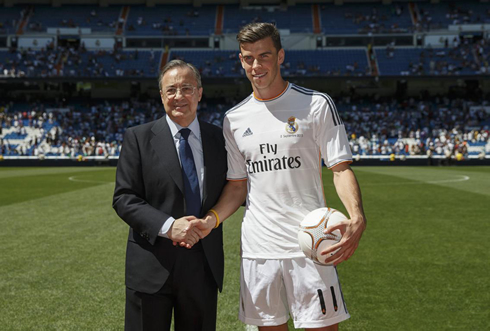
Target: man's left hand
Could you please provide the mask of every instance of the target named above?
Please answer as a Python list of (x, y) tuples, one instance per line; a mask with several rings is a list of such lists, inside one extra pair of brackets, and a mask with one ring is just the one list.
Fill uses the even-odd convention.
[(352, 217), (351, 219), (341, 222), (334, 226), (328, 227), (324, 231), (325, 234), (331, 233), (336, 230), (340, 230), (342, 237), (341, 241), (338, 243), (333, 245), (321, 252), (321, 255), (328, 255), (338, 249), (340, 250), (333, 255), (328, 257), (325, 261), (325, 263), (330, 264), (337, 265), (344, 261), (348, 260), (354, 253), (358, 246), (363, 233), (366, 228), (366, 220), (362, 217)]

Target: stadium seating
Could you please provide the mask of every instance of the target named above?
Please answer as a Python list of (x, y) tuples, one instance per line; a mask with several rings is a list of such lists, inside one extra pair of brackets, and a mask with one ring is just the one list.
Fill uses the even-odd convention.
[[(379, 75), (384, 76), (392, 76), (407, 75), (412, 74), (410, 64), (412, 64), (420, 58), (420, 54), (424, 50), (420, 48), (397, 48), (392, 51), (394, 56), (390, 57), (390, 50), (384, 47), (382, 48), (375, 48), (376, 57), (378, 62)], [(424, 66), (424, 70), (426, 69)]]
[[(327, 35), (350, 34), (409, 33), (421, 27), (425, 30), (446, 28), (452, 24), (490, 24), (490, 13), (487, 3), (476, 1), (431, 3), (419, 1), (412, 7), (406, 2), (386, 5), (378, 3), (345, 3), (340, 6), (330, 3), (320, 4), (321, 32)], [(195, 36), (210, 35), (214, 33), (217, 16), (217, 5), (204, 5), (198, 8), (186, 5), (157, 5), (150, 7), (143, 5), (130, 5), (125, 28), (125, 35), (177, 35), (182, 36), (191, 35)], [(123, 5), (112, 5), (105, 7), (86, 5), (64, 5), (60, 8), (47, 5), (33, 5), (33, 14), (28, 18), (27, 32), (43, 32), (48, 28), (74, 27), (89, 28), (96, 32), (114, 32), (122, 12)], [(313, 16), (312, 5), (298, 4), (293, 7), (281, 6), (251, 6), (223, 5), (223, 32), (228, 33), (236, 33), (243, 24), (256, 21), (274, 22), (279, 29), (288, 30), (292, 33), (313, 33)], [(14, 28), (11, 24), (13, 20), (19, 22), (21, 13), (26, 7), (3, 7), (0, 16), (0, 23), (4, 23), (3, 29)]]
[(291, 8), (281, 8), (277, 6), (259, 6), (243, 7), (227, 5), (229, 6), (225, 6), (224, 15), (224, 33), (237, 33), (241, 27), (251, 22), (264, 22), (275, 23), (278, 29), (288, 30), (292, 33), (313, 33), (312, 20), (312, 14), (311, 5), (297, 5)]
[[(469, 108), (480, 104), (461, 99), (432, 101), (416, 100), (398, 102), (394, 98), (375, 103), (369, 99), (352, 100), (348, 98), (341, 98), (335, 101), (346, 128), (354, 154), (377, 155), (393, 154), (402, 155), (425, 155), (428, 148), (433, 148), (433, 154), (441, 156), (448, 147), (453, 151), (463, 150), (465, 155), (478, 155), (485, 150), (490, 138), (486, 112), (481, 108)], [(0, 143), (3, 155), (36, 155), (40, 153), (44, 155), (61, 155), (61, 147), (70, 149), (71, 156), (84, 155), (94, 155), (86, 153), (96, 153), (94, 146), (103, 145), (99, 150), (108, 155), (118, 156), (124, 130), (128, 127), (144, 123), (161, 116), (161, 105), (158, 100), (110, 102), (98, 103), (94, 101), (89, 103), (81, 99), (66, 106), (71, 110), (67, 112), (56, 112), (49, 114), (29, 110), (41, 108), (35, 104), (17, 103), (4, 114), (3, 132), (0, 136)], [(231, 108), (238, 100), (225, 100), (217, 98), (205, 98), (201, 101), (198, 114), (201, 119), (221, 126), (225, 111)], [(83, 149), (84, 144), (89, 144), (93, 148)], [(413, 151), (408, 146), (416, 146)]]
[(421, 22), (424, 30), (447, 29), (449, 25), (468, 24), (490, 24), (490, 8), (488, 3), (477, 1), (464, 1), (462, 2), (443, 2), (435, 4), (424, 2), (417, 2), (417, 8)]
[[(335, 49), (333, 50), (287, 50), (286, 57), (283, 66), (283, 73), (285, 77), (306, 76), (354, 75), (364, 75), (369, 67), (365, 49)], [(170, 59), (178, 58), (194, 64), (202, 73), (204, 77), (242, 77), (241, 66), (238, 57), (238, 51), (222, 51), (216, 50), (212, 51), (202, 50), (179, 50), (170, 52)]]
[(474, 75), (487, 74), (487, 72), (481, 70), (487, 56), (488, 52), (483, 52), (482, 63), (478, 64), (472, 47), (464, 45), (456, 49), (450, 48), (375, 48), (380, 76), (419, 75)]
[(35, 31), (39, 31), (40, 26), (45, 33), (47, 28), (89, 28), (96, 32), (110, 31), (114, 32), (121, 12), (121, 6), (116, 6), (102, 7), (91, 5), (64, 5), (60, 8), (54, 8), (48, 5), (37, 5), (32, 7), (34, 8), (33, 14), (29, 19), (29, 23), (35, 23), (34, 25), (28, 23), (28, 31), (33, 31), (33, 26), (35, 27)]
[[(368, 72), (369, 65), (367, 61), (366, 49), (351, 49), (316, 50), (312, 51), (291, 50), (286, 52), (285, 67), (285, 76), (330, 76), (334, 75), (351, 76), (360, 76), (364, 75)], [(287, 67), (289, 62), (290, 68)]]
[(25, 7), (15, 6), (13, 7), (3, 7), (0, 11), (0, 34), (12, 34), (16, 33), (16, 28), (22, 17), (22, 13)]
[(175, 50), (170, 52), (169, 59), (180, 59), (194, 64), (200, 71), (203, 77), (241, 77), (244, 75), (240, 72), (241, 66), (238, 59), (238, 51), (205, 50)]
[(214, 33), (216, 17), (216, 6), (207, 5), (197, 8), (185, 5), (158, 5), (154, 7), (138, 6), (131, 6), (128, 18), (125, 27), (125, 33), (128, 35), (156, 35), (185, 36), (192, 35), (194, 36), (207, 35)]
[[(322, 32), (327, 35), (334, 34), (356, 34), (379, 33), (406, 33), (412, 31), (412, 24), (410, 15), (407, 4), (402, 3), (394, 5), (370, 4), (364, 4), (359, 3), (355, 4), (344, 4), (340, 7), (333, 4), (326, 4), (321, 6), (321, 18)], [(396, 11), (397, 7), (401, 8), (398, 15)]]
[(3, 70), (11, 71), (14, 68), (16, 77), (115, 77), (122, 76), (126, 77), (130, 76), (141, 77), (157, 77), (162, 51), (145, 50), (136, 52), (134, 51), (124, 51), (115, 53), (111, 51), (93, 51), (77, 52), (64, 49), (65, 50), (51, 51), (36, 51), (24, 50), (16, 52), (0, 51), (0, 76)]
[(6, 51), (0, 51), (0, 75), (4, 74), (5, 76), (22, 77), (49, 77), (57, 75), (56, 68), (60, 54), (58, 51), (50, 50), (41, 50), (37, 51), (31, 50), (23, 50), (25, 49), (14, 52)]
[[(210, 83), (220, 82), (220, 78), (245, 78), (236, 49), (230, 50), (231, 40), (243, 25), (252, 22), (274, 22), (284, 36), (291, 34), (307, 35), (310, 43), (302, 42), (306, 49), (287, 49), (281, 72), (286, 79), (302, 82), (303, 78), (339, 76), (347, 78), (378, 75), (392, 82), (402, 76), (462, 76), (471, 84), (490, 74), (490, 40), (487, 33), (464, 31), (453, 40), (451, 34), (445, 47), (424, 46), (424, 34), (438, 28), (443, 35), (451, 24), (490, 24), (490, 9), (485, 2), (471, 1), (444, 1), (436, 5), (425, 1), (384, 3), (331, 3), (264, 6), (258, 5), (242, 6), (219, 3), (197, 7), (190, 5), (110, 5), (106, 7), (90, 4), (35, 5), (3, 7), (0, 13), (0, 76), (7, 81), (10, 77), (29, 82), (29, 78), (54, 78), (67, 77), (66, 81), (89, 81), (98, 78), (144, 81), (156, 78), (163, 59), (178, 58), (193, 63)], [(336, 103), (351, 138), (351, 145), (356, 154), (383, 155), (392, 153), (422, 155), (432, 147), (435, 154), (443, 154), (445, 149), (464, 150), (467, 155), (477, 155), (487, 146), (490, 122), (486, 111), (468, 111), (474, 100), (457, 100), (453, 102), (416, 100), (411, 104), (405, 100), (374, 101), (370, 99), (343, 100), (341, 95)], [(71, 98), (66, 106), (71, 110), (51, 113), (45, 109), (62, 107), (55, 101), (46, 101), (42, 104), (20, 101), (0, 112), (0, 146), (2, 155), (117, 155), (126, 128), (156, 119), (163, 111), (159, 100), (94, 101)], [(199, 118), (220, 125), (226, 110), (233, 106), (238, 100), (221, 99), (218, 90), (212, 99), (206, 96), (200, 104)], [(22, 49), (15, 46), (17, 39), (30, 35), (59, 38), (57, 47), (54, 42), (45, 49)], [(95, 36), (118, 40), (114, 49), (95, 50), (77, 46), (77, 39)], [(93, 34), (80, 31), (74, 36), (46, 34), (48, 28), (90, 28)], [(343, 45), (357, 44), (363, 46), (341, 48), (325, 47), (325, 41), (334, 36), (341, 39), (358, 38), (353, 42), (338, 42)], [(409, 46), (397, 46), (393, 40), (405, 33)], [(371, 37), (376, 38), (374, 53), (369, 53), (373, 46), (360, 44)], [(185, 44), (184, 48), (173, 48), (180, 39), (200, 42)], [(484, 96), (475, 105), (489, 107)], [(213, 35), (221, 29), (227, 35), (222, 38)], [(320, 15), (319, 26), (315, 21), (317, 7)], [(416, 150), (407, 149), (406, 145), (417, 146)], [(123, 48), (129, 44), (139, 50)], [(386, 47), (380, 40), (389, 40)], [(99, 144), (104, 151), (95, 151)], [(26, 24), (22, 31), (21, 18)], [(133, 40), (146, 40), (140, 44)], [(378, 79), (360, 78), (365, 81)]]
[(78, 54), (78, 56), (73, 56), (75, 60), (81, 61), (79, 65), (76, 61), (71, 61), (71, 56), (68, 57), (63, 66), (64, 76), (99, 77), (137, 76), (142, 77), (156, 77), (158, 74), (159, 62), (160, 64), (161, 51), (127, 51), (112, 53), (114, 52), (104, 52), (89, 51)]
[(14, 132), (12, 132), (7, 134), (2, 138), (9, 140), (22, 140), (26, 138), (27, 136), (27, 134), (21, 134)]

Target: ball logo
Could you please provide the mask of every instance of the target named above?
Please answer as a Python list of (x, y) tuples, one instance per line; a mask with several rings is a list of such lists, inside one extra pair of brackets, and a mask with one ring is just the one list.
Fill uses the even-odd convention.
[(337, 225), (342, 222), (347, 220), (347, 217), (337, 210), (332, 208), (324, 207), (313, 210), (307, 214), (301, 222), (299, 227), (298, 236), (298, 243), (300, 248), (306, 256), (316, 263), (324, 265), (330, 265), (331, 262), (325, 264), (325, 260), (330, 256), (334, 255), (340, 248), (337, 249), (328, 256), (322, 254), (327, 248), (340, 242), (342, 238), (342, 234), (339, 229), (335, 230), (328, 234), (322, 232), (328, 227)]
[(298, 128), (298, 124), (294, 121), (297, 119), (293, 116), (291, 116), (288, 120), (286, 126), (286, 131), (291, 134), (293, 134), (297, 132)]

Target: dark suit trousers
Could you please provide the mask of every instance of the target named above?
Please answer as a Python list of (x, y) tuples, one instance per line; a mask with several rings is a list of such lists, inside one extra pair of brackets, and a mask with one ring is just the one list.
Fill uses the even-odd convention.
[(161, 331), (170, 330), (172, 315), (173, 310), (175, 331), (216, 331), (217, 295), (217, 286), (207, 262), (201, 245), (195, 249), (177, 248), (177, 258), (168, 279), (160, 291), (154, 294), (149, 294), (135, 291), (127, 287), (126, 292), (126, 306), (125, 331), (156, 330)]

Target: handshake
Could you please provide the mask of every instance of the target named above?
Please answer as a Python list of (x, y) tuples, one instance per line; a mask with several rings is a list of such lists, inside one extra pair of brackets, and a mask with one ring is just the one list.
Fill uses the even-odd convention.
[(168, 237), (172, 240), (174, 245), (183, 247), (190, 248), (200, 240), (204, 238), (217, 226), (219, 221), (215, 212), (208, 212), (203, 219), (199, 219), (194, 216), (185, 216), (175, 220), (173, 224), (167, 232)]

